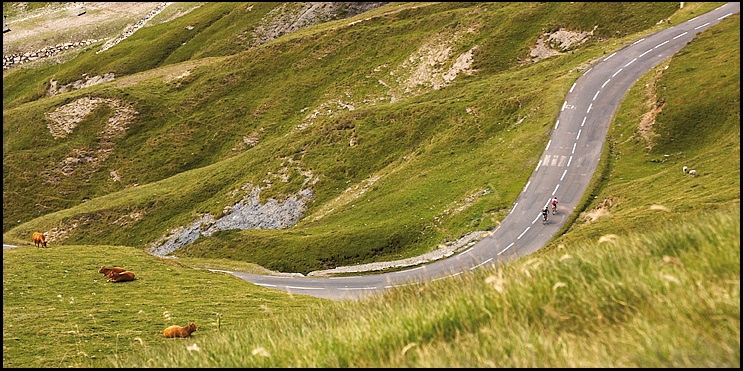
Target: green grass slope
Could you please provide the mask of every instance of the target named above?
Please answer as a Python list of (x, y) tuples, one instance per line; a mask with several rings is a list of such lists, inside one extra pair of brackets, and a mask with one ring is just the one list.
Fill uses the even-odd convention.
[[(214, 51), (209, 58), (181, 51), (181, 47), (208, 49), (221, 34), (205, 30), (234, 13), (246, 10), (241, 5), (220, 3), (199, 8), (173, 21), (146, 28), (104, 53), (87, 52), (67, 63), (38, 70), (18, 70), (4, 75), (4, 89), (14, 92), (4, 96), (4, 240), (25, 242), (34, 230), (55, 234), (57, 244), (109, 244), (145, 247), (174, 228), (191, 223), (205, 213), (217, 216), (247, 193), (243, 186), (261, 186), (261, 200), (284, 199), (301, 190), (311, 179), (314, 196), (298, 226), (280, 231), (235, 230), (216, 233), (178, 252), (184, 256), (230, 258), (258, 263), (270, 269), (298, 272), (417, 255), (471, 231), (495, 227), (513, 201), (536, 162), (559, 108), (557, 104), (588, 61), (620, 46), (627, 40), (614, 38), (658, 29), (657, 20), (674, 15), (678, 7), (669, 3), (645, 3), (589, 5), (562, 3), (523, 4), (485, 3), (392, 4), (350, 19), (314, 26), (230, 56)], [(100, 138), (116, 110), (104, 104), (95, 109), (63, 140), (50, 136), (46, 114), (84, 97), (113, 99), (138, 112), (121, 137)], [(454, 57), (475, 48), (472, 75), (460, 74), (451, 85), (436, 90), (428, 80), (417, 84), (410, 56), (425, 56), (432, 50), (449, 50)], [(597, 37), (570, 53), (521, 66), (540, 33), (561, 28), (590, 31)], [(42, 99), (39, 89), (53, 77), (62, 83), (75, 79), (84, 71), (92, 76), (114, 70), (122, 79)], [(196, 64), (187, 76), (172, 80), (157, 75), (187, 59)], [(690, 6), (678, 11), (678, 20), (694, 16), (701, 8)], [(344, 202), (344, 192), (369, 184), (368, 189)], [(81, 162), (73, 171), (60, 175), (70, 157)], [(84, 156), (108, 150), (106, 160), (97, 162)], [(203, 25), (203, 32), (183, 38), (193, 24)], [(439, 77), (454, 64), (453, 56), (439, 67)], [(257, 138), (258, 144), (249, 147), (245, 138)]]
[[(327, 307), (284, 317), (272, 327), (257, 329), (243, 325), (199, 342), (189, 350), (184, 342), (109, 360), (111, 367), (157, 366), (169, 367), (365, 367), (740, 367), (740, 283), (739, 104), (724, 105), (707, 111), (713, 100), (736, 103), (739, 99), (739, 18), (737, 14), (699, 36), (669, 61), (648, 73), (632, 88), (620, 108), (610, 134), (605, 177), (599, 179), (588, 211), (606, 207), (608, 212), (579, 218), (571, 229), (544, 250), (514, 263), (448, 279), (391, 290), (387, 294), (357, 302), (330, 303)], [(644, 115), (660, 103), (665, 102), (652, 127), (659, 136), (646, 140), (639, 129)], [(683, 112), (698, 112), (707, 116), (710, 122), (685, 122)], [(708, 126), (697, 132), (696, 139), (677, 147), (667, 143), (682, 142), (697, 125)], [(681, 165), (693, 166), (700, 174), (694, 179), (681, 172)]]
[(104, 361), (106, 367), (598, 367), (740, 367), (740, 209), (733, 209), (704, 216), (654, 232), (626, 235), (611, 240), (577, 244), (534, 258), (526, 258), (505, 267), (489, 269), (449, 279), (397, 289), (385, 295), (356, 302), (336, 302), (279, 317), (270, 322), (247, 322), (224, 327), (224, 331), (192, 340), (171, 342)]
[[(42, 250), (26, 247), (3, 251), (3, 367), (67, 367), (77, 365), (83, 360), (104, 359), (115, 354), (126, 354), (139, 347), (150, 347), (170, 341), (161, 332), (171, 325), (185, 326), (193, 321), (199, 328), (194, 336), (210, 336), (221, 329), (242, 322), (268, 320), (274, 315), (302, 310), (324, 300), (259, 287), (225, 274), (193, 269), (184, 266), (176, 260), (156, 258), (137, 249), (124, 246), (71, 245)], [(122, 267), (135, 273), (135, 281), (108, 283), (98, 270), (101, 265)]]
[[(231, 276), (187, 268), (183, 264), (198, 264), (199, 258), (161, 259), (146, 254), (138, 247), (162, 233), (162, 225), (180, 225), (193, 219), (192, 209), (217, 212), (214, 199), (198, 195), (244, 185), (247, 179), (236, 175), (272, 156), (239, 154), (183, 173), (90, 200), (75, 207), (38, 217), (5, 233), (4, 240), (24, 241), (33, 230), (75, 222), (80, 229), (68, 241), (127, 239), (126, 247), (99, 243), (7, 250), (3, 257), (3, 367), (655, 367), (740, 367), (740, 312), (739, 53), (740, 16), (735, 14), (697, 37), (670, 60), (647, 74), (631, 89), (619, 109), (607, 140), (605, 163), (585, 201), (585, 212), (545, 249), (506, 266), (490, 267), (448, 279), (398, 288), (362, 301), (330, 302), (257, 287)], [(368, 236), (370, 245), (387, 236), (391, 244), (407, 230), (382, 229), (397, 221), (408, 222), (429, 215), (400, 206), (441, 205), (432, 228), (444, 235), (496, 223), (500, 214), (493, 208), (505, 188), (494, 187), (462, 213), (449, 215), (440, 210), (460, 207), (468, 194), (500, 179), (469, 173), (487, 150), (467, 142), (474, 134), (456, 136), (457, 131), (476, 130), (461, 124), (448, 135), (437, 132), (418, 147), (399, 149), (403, 158), (375, 159), (380, 169), (360, 170), (348, 165), (344, 171), (383, 175), (363, 197), (354, 199), (346, 210), (312, 221), (311, 216), (287, 231), (232, 231), (213, 238), (236, 242), (221, 255), (239, 254), (251, 237), (274, 242), (273, 249), (300, 241), (327, 240), (329, 249), (354, 241), (353, 232), (365, 233), (364, 222), (383, 233)], [(373, 127), (400, 123), (401, 112), (422, 121), (420, 107), (453, 106), (471, 90), (481, 94), (512, 85), (526, 90), (502, 94), (525, 101), (534, 92), (527, 81), (540, 81), (550, 96), (555, 95), (554, 111), (577, 74), (549, 72), (564, 63), (570, 67), (599, 53), (589, 49), (504, 74), (493, 73), (494, 85), (467, 76), (467, 89), (455, 85), (403, 102), (379, 108), (349, 112), (361, 117), (383, 117), (389, 121), (367, 121), (365, 139), (396, 133), (408, 143), (419, 139), (405, 125), (374, 132)], [(280, 155), (316, 142), (329, 147), (347, 122), (338, 118), (307, 127), (323, 134), (286, 140), (277, 136), (262, 143)], [(530, 119), (495, 133), (506, 141), (495, 160), (515, 171), (527, 161), (508, 154), (531, 144), (536, 132), (524, 129)], [(96, 269), (101, 265), (121, 265), (138, 273), (139, 281), (107, 285)], [(196, 322), (200, 328), (191, 339), (165, 339), (160, 332), (169, 325)], [(313, 205), (309, 216), (322, 214), (349, 185), (339, 176), (336, 192), (325, 193), (323, 205)], [(114, 228), (100, 227), (145, 209), (153, 222), (138, 221), (135, 229), (122, 222)], [(681, 173), (684, 164), (699, 171), (695, 179)], [(299, 188), (301, 180), (282, 185), (287, 194)], [(244, 262), (212, 259), (226, 266), (244, 266)], [(492, 110), (509, 112), (508, 99)], [(394, 149), (401, 145), (380, 139), (376, 142)], [(207, 251), (211, 244), (207, 239), (194, 244)], [(438, 198), (431, 185), (449, 196)], [(514, 196), (520, 187), (518, 180), (512, 180)], [(655, 120), (642, 119), (648, 112), (655, 112)], [(519, 120), (526, 112), (511, 108)], [(649, 121), (658, 137), (646, 132)], [(157, 208), (185, 211), (157, 212)], [(560, 80), (549, 90), (550, 79)], [(438, 146), (438, 141), (459, 146)]]

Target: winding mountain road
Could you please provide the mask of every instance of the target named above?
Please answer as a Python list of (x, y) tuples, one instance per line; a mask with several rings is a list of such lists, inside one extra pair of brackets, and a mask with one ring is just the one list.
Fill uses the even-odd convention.
[[(610, 122), (623, 97), (632, 85), (645, 73), (684, 47), (695, 35), (725, 18), (740, 11), (740, 2), (726, 4), (712, 11), (680, 24), (647, 36), (600, 60), (580, 77), (569, 90), (553, 128), (551, 137), (533, 173), (509, 213), (493, 233), (460, 254), (415, 268), (397, 272), (343, 277), (296, 277), (274, 276), (224, 271), (260, 286), (334, 300), (354, 299), (394, 287), (427, 280), (436, 280), (458, 275), (484, 266), (497, 264), (533, 253), (545, 245), (562, 227), (586, 190), (598, 164)], [(553, 196), (559, 199), (558, 213), (550, 216), (548, 224), (542, 224), (540, 212)]]

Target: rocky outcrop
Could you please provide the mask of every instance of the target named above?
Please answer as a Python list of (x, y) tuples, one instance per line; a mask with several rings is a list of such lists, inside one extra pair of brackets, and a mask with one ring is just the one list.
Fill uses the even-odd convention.
[(38, 50), (30, 52), (7, 55), (3, 55), (3, 70), (7, 70), (14, 67), (19, 66), (32, 61), (57, 55), (60, 53), (76, 48), (84, 47), (103, 40), (92, 39), (76, 42), (71, 42), (59, 44), (52, 46), (48, 46)]
[(520, 64), (533, 63), (552, 56), (563, 54), (573, 49), (589, 40), (593, 35), (593, 33), (598, 26), (591, 31), (569, 31), (562, 28), (552, 33), (544, 33), (539, 37), (535, 46), (531, 47), (529, 59), (525, 61), (520, 61)]
[(281, 201), (270, 199), (263, 204), (259, 202), (260, 187), (253, 187), (249, 195), (227, 209), (223, 217), (217, 218), (210, 214), (204, 215), (189, 225), (179, 227), (173, 230), (167, 235), (152, 244), (149, 253), (158, 256), (164, 256), (187, 244), (194, 242), (200, 236), (209, 236), (218, 231), (233, 229), (281, 229), (291, 227), (297, 223), (306, 209), (306, 202), (315, 195), (310, 188), (303, 189)]
[(83, 73), (83, 79), (78, 80), (71, 83), (59, 86), (57, 81), (53, 79), (50, 80), (50, 86), (47, 92), (47, 96), (51, 97), (52, 96), (74, 90), (80, 89), (115, 79), (115, 74), (110, 72), (105, 74), (102, 76), (94, 76), (90, 77)]
[(253, 31), (249, 47), (256, 47), (264, 44), (283, 35), (317, 24), (333, 20), (349, 18), (384, 5), (389, 2), (310, 2), (298, 3), (286, 2), (269, 12), (262, 22)]

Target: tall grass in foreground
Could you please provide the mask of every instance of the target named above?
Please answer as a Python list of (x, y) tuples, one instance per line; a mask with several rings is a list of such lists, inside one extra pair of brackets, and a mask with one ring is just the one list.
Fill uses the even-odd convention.
[(650, 233), (621, 236), (607, 235), (594, 242), (557, 249), (539, 257), (527, 257), (514, 263), (448, 279), (392, 290), (381, 296), (355, 302), (330, 303), (327, 307), (313, 307), (304, 312), (275, 317), (259, 326), (251, 321), (224, 328), (222, 332), (164, 344), (164, 348), (151, 348), (139, 353), (109, 360), (114, 367), (521, 367), (740, 367), (740, 208), (736, 207)]

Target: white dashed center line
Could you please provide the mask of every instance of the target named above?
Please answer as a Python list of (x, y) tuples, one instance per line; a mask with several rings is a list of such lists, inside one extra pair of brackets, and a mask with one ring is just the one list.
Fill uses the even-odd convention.
[(518, 239), (520, 239), (530, 228), (531, 227), (527, 227), (517, 238)]
[(514, 243), (509, 244), (504, 250), (503, 250), (496, 255), (500, 255), (510, 248), (510, 247), (514, 245)]

